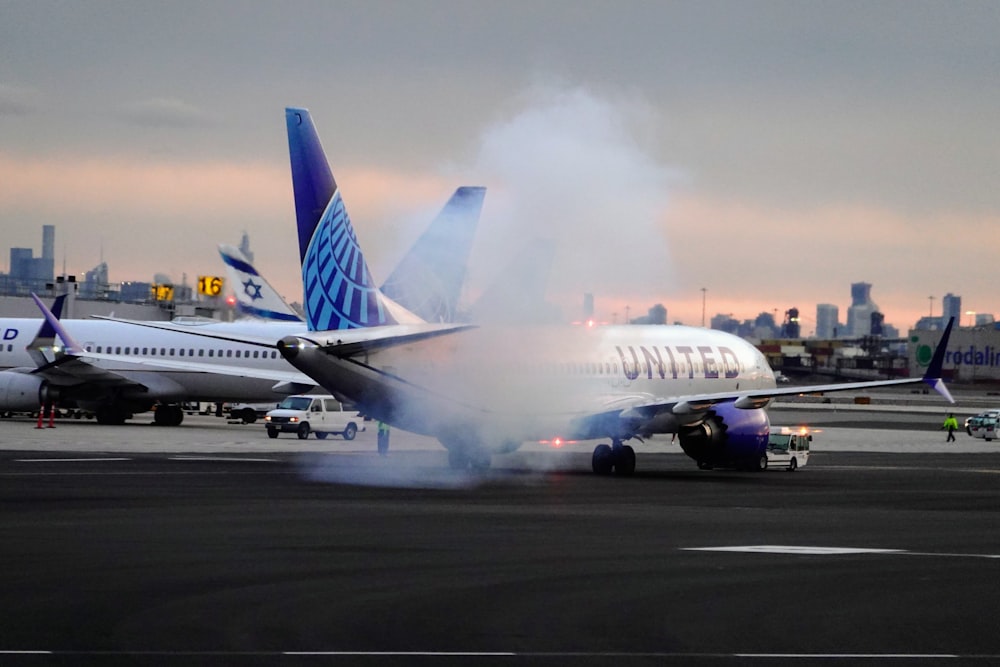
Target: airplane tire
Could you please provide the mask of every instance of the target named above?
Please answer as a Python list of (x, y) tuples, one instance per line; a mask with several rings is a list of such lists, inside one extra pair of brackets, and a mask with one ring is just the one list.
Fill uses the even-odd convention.
[(615, 454), (614, 471), (617, 476), (631, 476), (634, 474), (636, 465), (636, 458), (634, 450), (631, 446), (623, 445)]
[(297, 432), (297, 437), (301, 440), (307, 439), (310, 433), (310, 427), (308, 423), (303, 423), (298, 427)]
[(614, 466), (614, 458), (612, 448), (607, 444), (601, 444), (595, 447), (592, 457), (592, 469), (595, 474), (602, 475), (607, 475), (611, 474)]

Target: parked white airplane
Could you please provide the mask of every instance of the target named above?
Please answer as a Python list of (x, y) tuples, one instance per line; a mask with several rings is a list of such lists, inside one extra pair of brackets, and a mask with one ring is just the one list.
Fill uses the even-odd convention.
[[(598, 473), (633, 474), (636, 452), (624, 442), (654, 433), (678, 433), (682, 449), (701, 466), (765, 467), (769, 422), (765, 407), (775, 396), (874, 388), (926, 381), (951, 400), (940, 378), (944, 352), (951, 326), (944, 332), (925, 378), (778, 388), (766, 358), (752, 345), (738, 337), (718, 331), (681, 326), (519, 327), (394, 323), (384, 317), (372, 328), (286, 336), (277, 347), (289, 362), (333, 394), (356, 403), (365, 414), (403, 429), (435, 437), (447, 448), (452, 467), (488, 467), (491, 454), (513, 451), (525, 440), (611, 439), (593, 450), (593, 470)], [(347, 216), (327, 215), (303, 257), (319, 254), (349, 238), (352, 276), (369, 276)], [(323, 296), (331, 312), (344, 313), (359, 306), (342, 292), (331, 291)], [(327, 286), (346, 280), (336, 263), (326, 262), (320, 279)], [(367, 310), (368, 321), (376, 321), (377, 307)], [(338, 207), (332, 200), (327, 213)]]

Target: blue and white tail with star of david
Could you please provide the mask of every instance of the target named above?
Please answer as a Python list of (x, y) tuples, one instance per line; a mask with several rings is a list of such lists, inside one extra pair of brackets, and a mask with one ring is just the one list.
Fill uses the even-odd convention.
[(236, 299), (235, 306), (240, 314), (268, 321), (287, 322), (301, 322), (302, 318), (260, 274), (242, 251), (232, 245), (220, 244), (218, 249), (226, 267), (228, 283)]

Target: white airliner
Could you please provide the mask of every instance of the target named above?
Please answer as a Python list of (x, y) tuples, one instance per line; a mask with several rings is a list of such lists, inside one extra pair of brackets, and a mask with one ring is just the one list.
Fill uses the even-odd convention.
[[(951, 325), (945, 330), (925, 378), (778, 388), (766, 358), (752, 344), (725, 332), (681, 326), (505, 327), (446, 324), (403, 324), (384, 316), (377, 326), (288, 336), (279, 341), (278, 349), (289, 362), (333, 394), (351, 400), (367, 415), (406, 430), (436, 437), (447, 449), (452, 467), (488, 467), (492, 454), (513, 451), (525, 440), (610, 439), (593, 450), (593, 470), (598, 473), (633, 474), (636, 454), (626, 441), (656, 433), (678, 433), (681, 448), (701, 466), (765, 467), (769, 422), (765, 407), (775, 396), (874, 388), (926, 381), (951, 401), (940, 373)], [(321, 224), (302, 255), (323, 264), (318, 280), (330, 286), (346, 280), (336, 262), (321, 262), (343, 239), (350, 239), (353, 276), (369, 276), (348, 217), (337, 214), (338, 203), (331, 201)], [(325, 306), (356, 327), (378, 320), (378, 305), (360, 309), (350, 292), (327, 292)]]
[[(65, 346), (54, 346), (50, 328), (35, 318), (0, 318), (0, 412), (33, 410), (50, 403), (93, 411), (100, 423), (117, 424), (158, 404), (154, 419), (160, 424), (177, 425), (184, 418), (179, 401), (271, 401), (285, 394), (300, 393), (316, 387), (314, 381), (284, 363), (274, 348), (274, 340), (306, 329), (300, 321), (274, 316), (275, 310), (262, 321), (165, 323), (101, 319), (58, 322)], [(445, 318), (454, 311), (471, 241), (466, 241), (477, 223), (486, 188), (460, 187), (393, 274), (401, 285), (433, 278), (432, 289), (394, 291), (402, 302), (410, 301), (433, 318)], [(333, 243), (315, 244), (310, 255), (303, 254), (303, 277), (309, 326), (326, 328), (364, 326), (380, 322), (419, 323), (422, 319), (377, 289), (366, 274), (354, 273), (353, 239), (340, 239)], [(311, 120), (305, 123), (292, 109), (286, 115), (299, 233), (306, 248), (318, 227), (333, 218), (348, 218)], [(325, 291), (339, 292), (345, 313), (330, 307)], [(338, 266), (337, 278), (330, 282), (319, 269)], [(452, 234), (458, 241), (443, 247), (433, 240)]]

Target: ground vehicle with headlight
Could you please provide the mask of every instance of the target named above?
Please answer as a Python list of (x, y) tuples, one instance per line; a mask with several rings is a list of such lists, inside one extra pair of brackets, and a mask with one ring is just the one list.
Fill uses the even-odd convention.
[(768, 468), (783, 467), (790, 471), (794, 471), (808, 462), (810, 446), (812, 439), (812, 434), (805, 429), (792, 429), (781, 427), (773, 427), (769, 435), (766, 452)]
[(993, 409), (982, 412), (968, 419), (965, 424), (967, 432), (970, 436), (983, 439), (988, 442), (999, 437), (998, 432), (998, 423), (1000, 423), (1000, 410)]
[(318, 439), (324, 439), (331, 434), (341, 435), (345, 440), (353, 440), (358, 430), (365, 430), (364, 420), (357, 411), (346, 409), (344, 405), (331, 395), (296, 395), (287, 397), (280, 402), (277, 408), (269, 411), (264, 418), (267, 433), (270, 438), (277, 438), (280, 432), (295, 433), (299, 439), (307, 439), (310, 433), (314, 433)]

